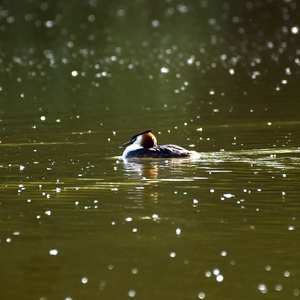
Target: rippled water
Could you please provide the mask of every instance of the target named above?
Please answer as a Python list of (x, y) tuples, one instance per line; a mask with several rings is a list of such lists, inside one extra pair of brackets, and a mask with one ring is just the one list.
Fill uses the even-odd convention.
[[(276, 2), (268, 0), (238, 4), (234, 1), (159, 1), (106, 2), (93, 0), (84, 2), (74, 1), (25, 3), (17, 7), (10, 0), (0, 5), (0, 27), (2, 46), (0, 53), (0, 90), (1, 160), (0, 211), (1, 299), (129, 299), (294, 299), (300, 292), (299, 185), (299, 61), (299, 9), (295, 1)], [(134, 134), (151, 128), (161, 144), (174, 143), (200, 153), (198, 159), (139, 160), (123, 161), (119, 147)]]

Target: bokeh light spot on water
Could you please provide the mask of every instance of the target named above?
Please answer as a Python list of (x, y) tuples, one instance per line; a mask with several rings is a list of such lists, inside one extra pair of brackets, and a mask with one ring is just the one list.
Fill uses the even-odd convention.
[(82, 283), (85, 284), (88, 282), (88, 278), (87, 277), (83, 277), (81, 280)]
[(169, 68), (163, 67), (161, 69), (161, 73), (169, 73)]
[(138, 273), (138, 269), (137, 268), (133, 268), (131, 272), (133, 273), (131, 274), (137, 274)]
[(94, 15), (89, 15), (88, 18), (89, 23), (90, 22), (94, 22), (96, 19)]
[(49, 252), (50, 255), (56, 256), (58, 254), (58, 250), (56, 249), (51, 249)]
[(152, 217), (155, 221), (156, 220), (159, 218), (158, 214), (153, 214)]
[(171, 259), (172, 258), (176, 257), (176, 253), (175, 252), (171, 252), (170, 255)]
[(151, 23), (152, 27), (155, 28), (159, 27), (160, 26), (160, 22), (157, 20), (153, 20)]
[(271, 266), (269, 265), (268, 264), (265, 268), (266, 271), (271, 271)]
[(176, 9), (181, 13), (183, 13), (183, 14), (188, 12), (188, 7), (184, 5), (177, 5)]
[(206, 271), (205, 274), (206, 277), (211, 277), (212, 274), (211, 271)]
[(294, 289), (293, 292), (294, 297), (295, 296), (299, 296), (299, 292), (300, 293), (298, 289)]
[(261, 283), (258, 285), (258, 290), (262, 293), (267, 293), (268, 289), (267, 291), (267, 286), (265, 284)]
[(213, 274), (216, 276), (220, 274), (220, 270), (216, 268), (213, 270)]
[(132, 289), (132, 291), (131, 289), (128, 293), (129, 297), (134, 297), (136, 295), (136, 291)]
[(48, 21), (46, 21), (44, 25), (46, 26), (44, 27), (51, 28), (54, 26), (54, 22), (50, 20)]
[(219, 274), (220, 275), (216, 276), (216, 280), (219, 282), (222, 282), (224, 279), (223, 275)]
[(78, 71), (75, 71), (75, 70), (71, 72), (71, 75), (74, 77), (78, 76), (79, 72), (78, 74)]
[(283, 288), (281, 284), (277, 284), (277, 286), (276, 284), (274, 289), (277, 291), (282, 291)]
[(293, 34), (295, 34), (299, 33), (299, 27), (297, 26), (295, 26), (291, 28), (292, 35)]
[(287, 269), (286, 272), (285, 270), (283, 274), (284, 276), (285, 277), (289, 277), (290, 275), (290, 273)]
[(200, 299), (204, 299), (205, 297), (205, 293), (204, 292), (200, 292), (199, 294), (198, 292), (198, 298)]

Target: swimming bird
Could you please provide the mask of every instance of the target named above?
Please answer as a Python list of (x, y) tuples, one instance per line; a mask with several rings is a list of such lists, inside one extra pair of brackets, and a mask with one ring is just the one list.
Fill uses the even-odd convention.
[(147, 130), (134, 135), (131, 140), (120, 146), (120, 148), (126, 147), (123, 153), (123, 158), (127, 159), (128, 158), (175, 158), (192, 157), (199, 154), (197, 152), (188, 150), (179, 146), (171, 144), (163, 145), (157, 145), (157, 141), (155, 136), (153, 135), (152, 130)]

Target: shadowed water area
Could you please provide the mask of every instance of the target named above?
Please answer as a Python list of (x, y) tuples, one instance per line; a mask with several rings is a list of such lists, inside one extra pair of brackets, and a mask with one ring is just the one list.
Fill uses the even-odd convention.
[[(299, 183), (300, 169), (299, 72), (300, 62), (299, 3), (293, 0), (227, 1), (216, 0), (184, 1), (171, 0), (97, 1), (23, 1), (3, 0), (0, 6), (0, 173), (0, 299), (29, 300), (130, 299), (298, 299), (300, 291), (300, 190)], [(197, 159), (148, 159), (123, 161), (120, 146), (137, 133), (151, 128), (160, 144), (175, 144), (200, 153)]]

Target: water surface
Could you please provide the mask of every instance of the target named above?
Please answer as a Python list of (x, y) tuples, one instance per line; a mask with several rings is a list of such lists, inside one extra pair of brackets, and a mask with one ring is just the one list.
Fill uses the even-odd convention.
[[(107, 2), (75, 1), (65, 2), (25, 3), (16, 8), (11, 0), (0, 6), (2, 48), (0, 54), (1, 185), (0, 204), (1, 299), (143, 299), (294, 299), (300, 291), (299, 220), (299, 86), (299, 10), (295, 1), (280, 3), (272, 1), (249, 2), (237, 4), (233, 1), (159, 1)], [(122, 161), (120, 146), (136, 133), (151, 128), (161, 144), (174, 143), (198, 152), (201, 156), (196, 159), (144, 160)]]

